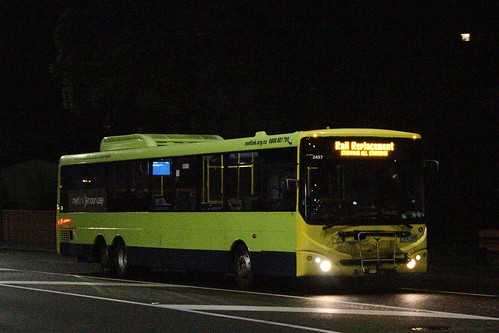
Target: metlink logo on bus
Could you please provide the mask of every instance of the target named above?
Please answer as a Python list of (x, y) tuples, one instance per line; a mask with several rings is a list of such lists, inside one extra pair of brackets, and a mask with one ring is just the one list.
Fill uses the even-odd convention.
[(337, 151), (339, 151), (341, 156), (364, 157), (388, 157), (390, 152), (395, 150), (395, 146), (394, 142), (386, 143), (372, 142), (340, 141), (335, 141), (334, 148)]

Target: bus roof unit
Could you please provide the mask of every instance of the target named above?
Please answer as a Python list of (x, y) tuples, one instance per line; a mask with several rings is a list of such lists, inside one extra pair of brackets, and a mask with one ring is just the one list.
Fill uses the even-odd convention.
[(104, 137), (101, 142), (100, 149), (101, 152), (128, 149), (132, 149), (152, 147), (163, 146), (175, 144), (196, 143), (198, 142), (215, 141), (223, 140), (223, 138), (217, 135), (201, 135), (179, 134), (131, 134), (129, 135), (114, 136)]

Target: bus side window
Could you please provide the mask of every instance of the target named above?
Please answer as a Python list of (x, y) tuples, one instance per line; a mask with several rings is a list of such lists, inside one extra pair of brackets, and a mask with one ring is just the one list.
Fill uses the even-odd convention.
[(179, 158), (175, 161), (176, 171), (176, 180), (175, 203), (175, 207), (177, 211), (196, 211), (199, 207), (199, 189), (201, 181), (200, 178), (200, 171), (199, 165), (200, 158), (195, 156)]
[(129, 173), (128, 162), (116, 162), (110, 163), (107, 167), (107, 187), (109, 207), (109, 211), (118, 212), (127, 211), (128, 196), (129, 192), (128, 189)]
[(251, 211), (257, 209), (258, 197), (257, 195), (256, 182), (257, 175), (255, 165), (258, 159), (258, 152), (242, 152), (240, 153), (231, 153), (226, 155), (226, 171), (224, 175), (224, 187), (226, 199), (226, 209), (231, 210), (236, 210)]
[(172, 161), (169, 159), (156, 159), (148, 162), (148, 173), (150, 181), (150, 205), (149, 209), (152, 211), (169, 211), (173, 210), (175, 186), (175, 181), (174, 179), (175, 171), (172, 166)]
[(268, 180), (264, 182), (263, 192), (265, 196), (265, 210), (270, 211), (288, 211), (294, 209), (295, 199), (296, 197), (295, 192), (287, 183), (289, 179), (294, 179), (293, 173), (290, 169), (290, 167), (285, 168), (284, 166), (268, 166), (263, 168), (263, 174), (265, 174)]
[(101, 165), (95, 165), (90, 164), (86, 165), (82, 165), (66, 166), (61, 170), (62, 178), (61, 182), (62, 186), (61, 193), (61, 211), (82, 212), (100, 212), (107, 211), (107, 201), (105, 168)]
[(290, 186), (289, 181), (291, 179), (295, 180), (293, 179), (295, 178), (285, 177), (284, 181), (284, 185), (282, 191), (282, 205), (281, 210), (286, 211), (291, 211), (295, 209), (296, 203), (296, 183), (294, 183), (294, 186)]
[(141, 161), (133, 161), (131, 165), (131, 173), (129, 189), (129, 210), (134, 211), (146, 211), (149, 209), (148, 205), (150, 201), (149, 182), (149, 178), (147, 166), (148, 162), (143, 160)]
[(290, 149), (261, 150), (261, 163), (259, 167), (261, 178), (260, 185), (261, 183), (261, 200), (262, 210), (267, 211), (294, 211), (296, 203), (296, 187), (289, 186), (289, 180), (296, 179), (296, 150)]

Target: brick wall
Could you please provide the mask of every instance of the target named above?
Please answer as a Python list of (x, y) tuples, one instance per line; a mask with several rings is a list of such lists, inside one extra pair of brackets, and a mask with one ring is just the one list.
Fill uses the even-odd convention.
[(55, 244), (55, 211), (34, 211), (12, 210), (2, 210), (1, 229), (1, 241), (4, 242), (20, 243), (35, 244)]

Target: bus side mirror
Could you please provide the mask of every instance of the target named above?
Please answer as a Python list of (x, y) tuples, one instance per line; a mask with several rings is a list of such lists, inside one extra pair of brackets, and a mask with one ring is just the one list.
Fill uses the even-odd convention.
[(286, 181), (286, 188), (289, 190), (297, 190), (295, 189), (299, 188), (299, 180), (297, 179), (287, 178)]

